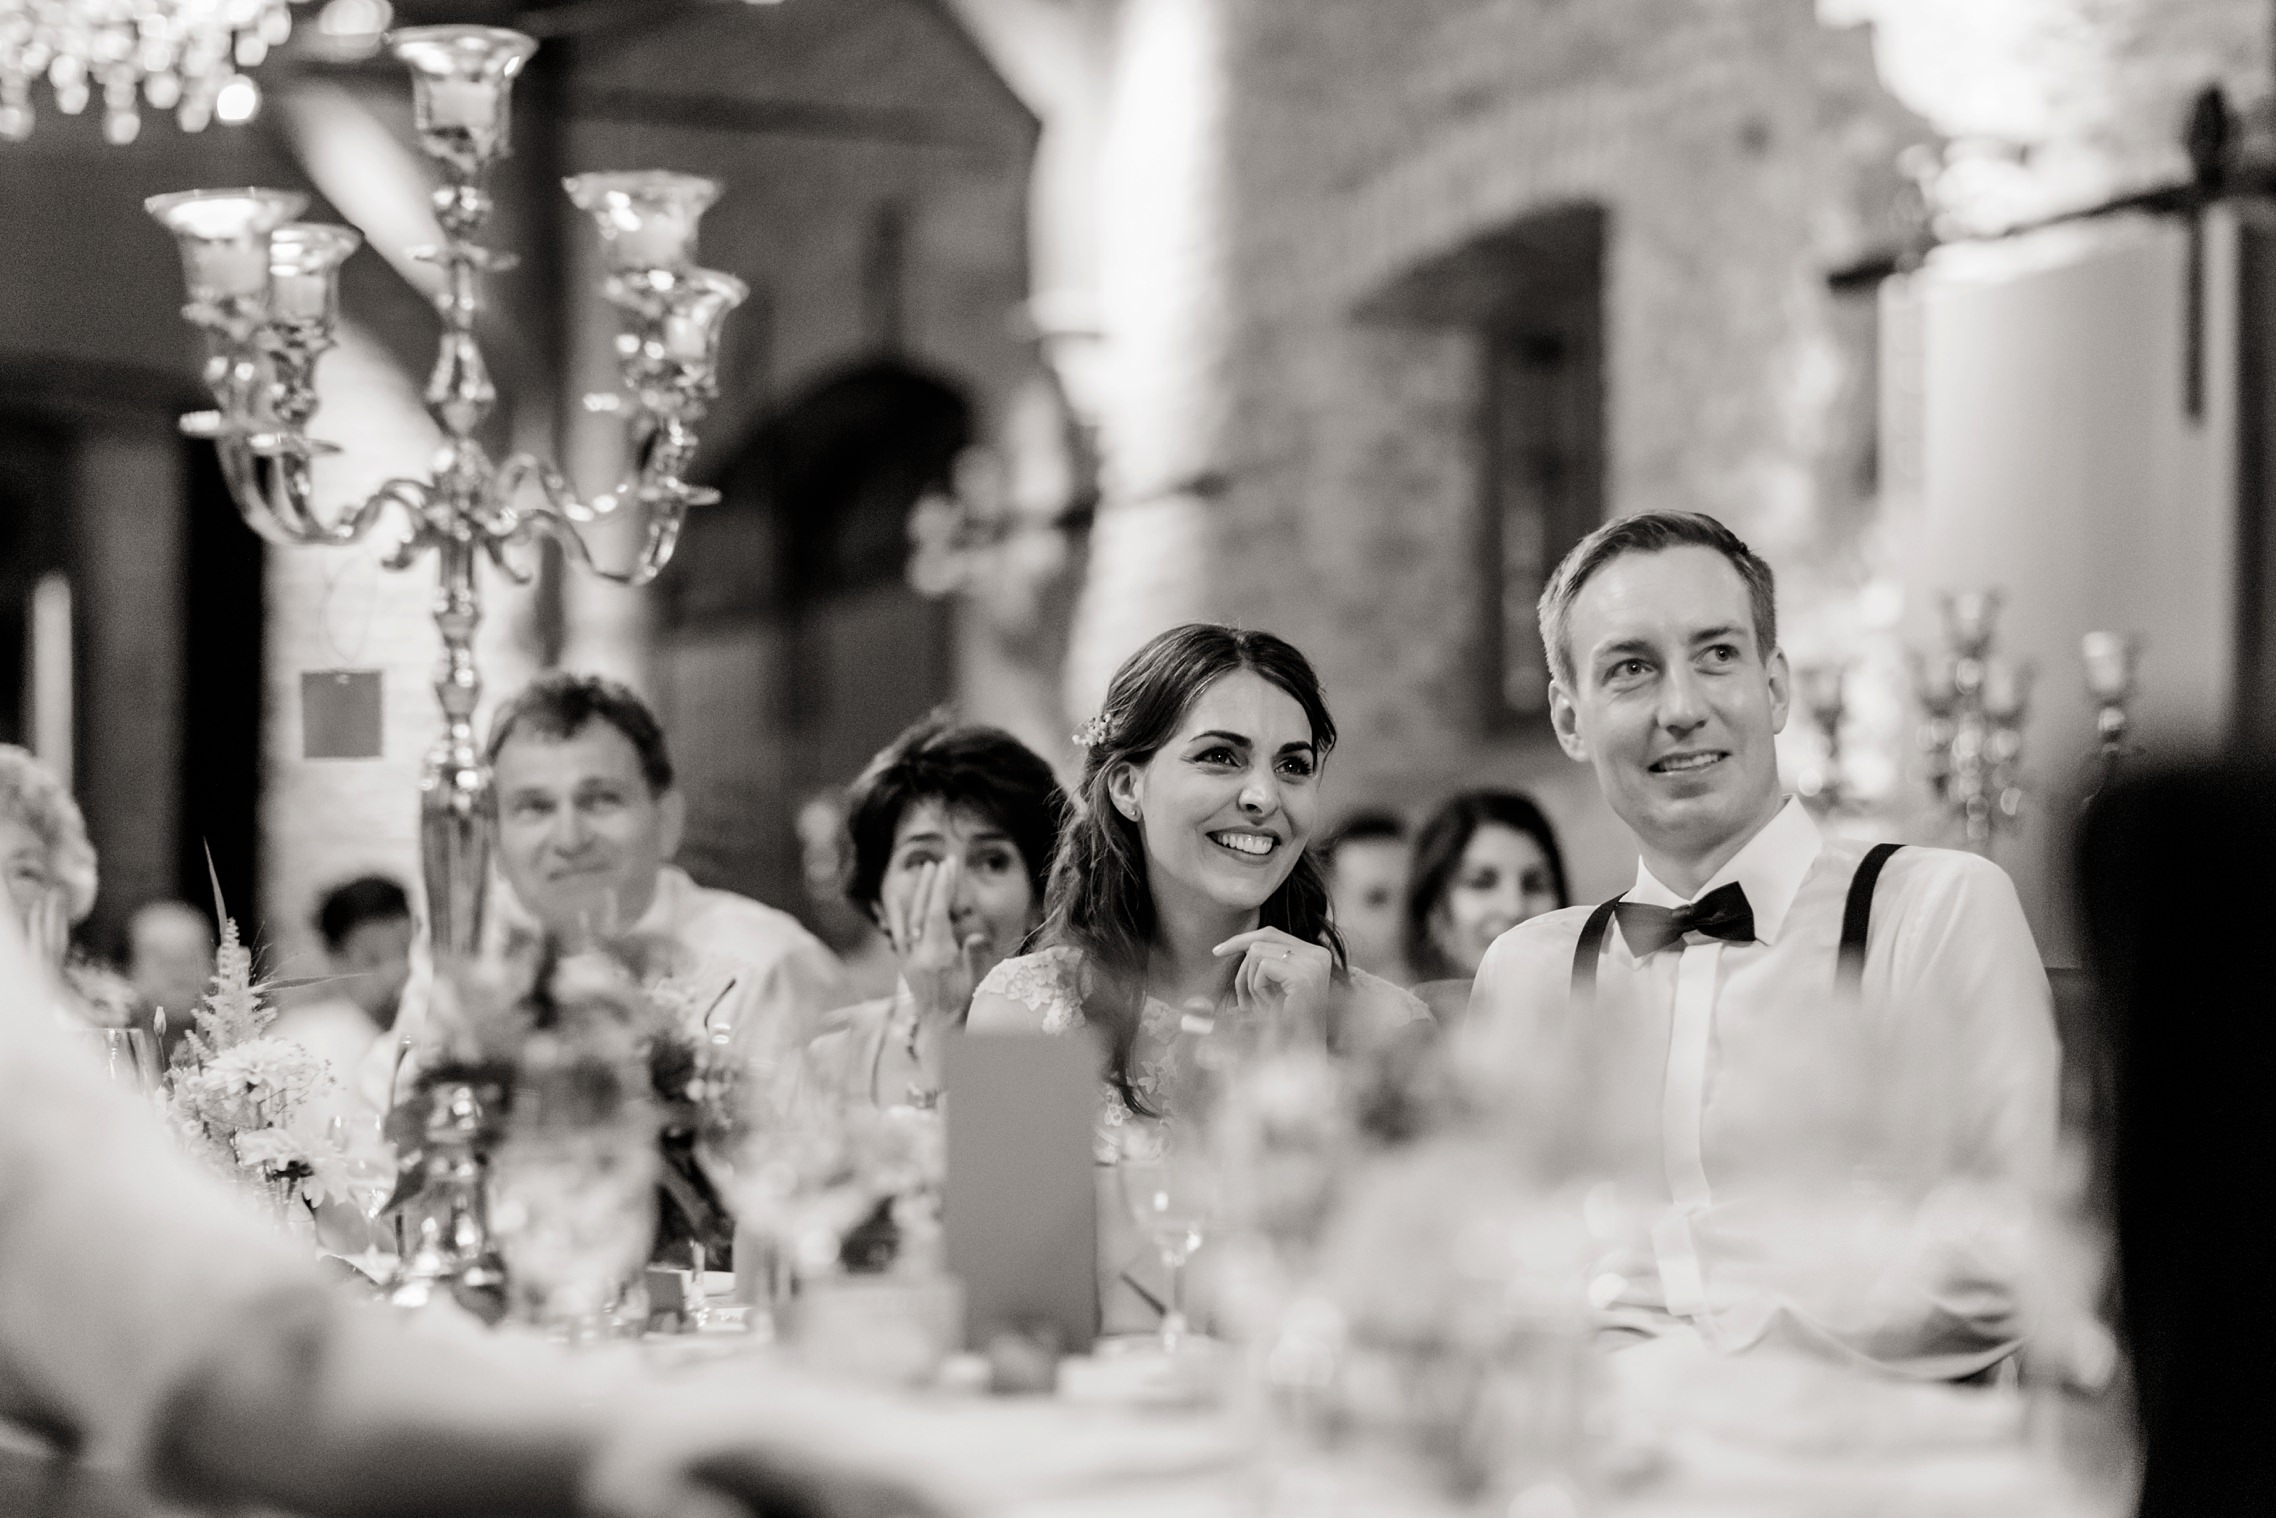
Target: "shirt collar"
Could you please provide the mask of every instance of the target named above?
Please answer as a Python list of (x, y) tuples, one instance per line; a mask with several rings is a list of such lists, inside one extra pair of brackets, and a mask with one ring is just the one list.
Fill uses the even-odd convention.
[(666, 864), (661, 868), (650, 903), (632, 930), (638, 936), (677, 938), (679, 924), (689, 897), (694, 888), (692, 877), (675, 865)]
[(1766, 944), (1775, 942), (1803, 881), (1822, 848), (1822, 835), (1799, 798), (1792, 798), (1692, 897), (1687, 899), (1662, 883), (1639, 861), (1636, 883), (1625, 899), (1660, 906), (1682, 906), (1729, 882), (1740, 883), (1753, 914), (1757, 939)]

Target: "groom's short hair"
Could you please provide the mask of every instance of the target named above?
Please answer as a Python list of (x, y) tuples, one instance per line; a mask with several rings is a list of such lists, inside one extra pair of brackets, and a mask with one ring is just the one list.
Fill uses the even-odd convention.
[(1569, 688), (1575, 682), (1568, 629), (1572, 604), (1589, 579), (1613, 560), (1630, 553), (1652, 553), (1683, 546), (1705, 547), (1721, 554), (1735, 569), (1747, 589), (1759, 654), (1766, 658), (1777, 642), (1774, 576), (1771, 567), (1720, 521), (1702, 512), (1661, 510), (1619, 517), (1595, 529), (1564, 557), (1541, 595), (1538, 610), (1541, 637), (1552, 674)]

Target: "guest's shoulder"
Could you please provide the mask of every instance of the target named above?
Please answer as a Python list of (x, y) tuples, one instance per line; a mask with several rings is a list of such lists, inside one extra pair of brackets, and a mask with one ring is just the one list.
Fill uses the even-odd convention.
[(770, 958), (810, 949), (827, 953), (827, 948), (794, 914), (734, 892), (697, 885), (690, 880), (685, 887), (687, 905), (681, 916), (680, 928), (687, 937), (704, 941), (701, 946), (729, 951), (741, 948), (740, 958)]
[(1076, 947), (1060, 945), (1001, 961), (976, 988), (971, 1026), (977, 1031), (1012, 1031), (1016, 1028), (1056, 1032), (1080, 1019), (1083, 954)]

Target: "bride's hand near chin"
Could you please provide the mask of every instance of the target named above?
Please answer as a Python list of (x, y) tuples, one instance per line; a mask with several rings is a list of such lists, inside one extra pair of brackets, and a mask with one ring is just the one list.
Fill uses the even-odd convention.
[(1237, 1005), (1243, 1012), (1260, 1015), (1308, 1031), (1323, 1030), (1334, 971), (1334, 957), (1324, 945), (1306, 942), (1280, 929), (1265, 927), (1238, 934), (1215, 947), (1217, 957), (1242, 956), (1233, 982)]

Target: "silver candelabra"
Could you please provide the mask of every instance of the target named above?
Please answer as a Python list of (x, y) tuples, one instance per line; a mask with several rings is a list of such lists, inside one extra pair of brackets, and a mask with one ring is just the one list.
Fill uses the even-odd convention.
[[(476, 436), (498, 397), (474, 330), (482, 307), (479, 276), (511, 269), (515, 260), (476, 241), (492, 208), (486, 172), (509, 151), (510, 87), (537, 45), (522, 33), (475, 25), (397, 30), (387, 46), (411, 70), (418, 141), (442, 177), (432, 199), (445, 241), (414, 253), (442, 271), (440, 348), (423, 398), (445, 439), (426, 477), (390, 479), (362, 502), (322, 509), (314, 499), (312, 463), (334, 449), (307, 433), (318, 409), (315, 366), (335, 341), (339, 269), (362, 239), (347, 227), (297, 222), (308, 197), (271, 189), (197, 190), (152, 198), (146, 208), (178, 238), (190, 297), (183, 313), (207, 340), (204, 379), (219, 409), (183, 417), (184, 432), (213, 440), (232, 495), (249, 526), (278, 545), (349, 545), (391, 514), (402, 528), (384, 566), (402, 571), (433, 550), (440, 575), (434, 615), (443, 648), (434, 684), (444, 728), (425, 758), (420, 783), (422, 869), (437, 953), (470, 955), (479, 945), (487, 879), (490, 778), (472, 726), (482, 687), (472, 644), (482, 611), (476, 569), (484, 558), (516, 584), (532, 574), (508, 552), (549, 537), (589, 571), (630, 586), (650, 582), (672, 557), (687, 508), (716, 498), (683, 478), (698, 445), (694, 428), (715, 393), (723, 321), (748, 293), (741, 280), (693, 265), (698, 220), (720, 191), (716, 181), (662, 171), (584, 174), (564, 182), (573, 202), (597, 220), (606, 263), (605, 297), (621, 312), (616, 348), (625, 395), (587, 397), (590, 410), (625, 412), (632, 463), (610, 493), (582, 500), (557, 468), (525, 452), (495, 461)], [(646, 527), (636, 560), (621, 571), (596, 564), (579, 528), (636, 512)]]
[(1991, 652), (2002, 593), (1989, 589), (1942, 597), (1946, 648), (1931, 658), (1914, 658), (1916, 692), (1925, 714), (1919, 737), (1929, 783), (1937, 799), (1958, 821), (1967, 848), (1988, 854), (1996, 831), (2019, 820), (2023, 799), (2020, 759), (2034, 668), (2028, 661), (2012, 661)]

